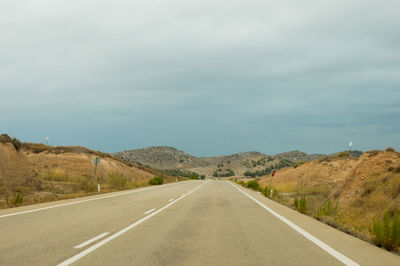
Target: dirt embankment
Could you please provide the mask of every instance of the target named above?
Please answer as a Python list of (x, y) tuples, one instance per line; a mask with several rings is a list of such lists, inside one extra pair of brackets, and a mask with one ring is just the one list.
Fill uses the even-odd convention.
[[(400, 154), (389, 148), (387, 151), (370, 151), (365, 153), (359, 158), (350, 158), (343, 153), (335, 156), (321, 158), (301, 165), (280, 170), (273, 179), (273, 186), (279, 191), (278, 196), (281, 202), (290, 206), (294, 206), (294, 200), (303, 195), (307, 201), (307, 213), (327, 221), (331, 224), (351, 233), (358, 235), (366, 239), (371, 239), (369, 230), (374, 220), (382, 218), (383, 212), (388, 209), (391, 214), (400, 213)], [(336, 206), (332, 212), (325, 216), (324, 212), (328, 201), (332, 201), (332, 206)], [(269, 186), (270, 176), (258, 180), (261, 186)]]
[[(101, 184), (102, 192), (133, 188), (148, 185), (148, 181), (157, 175), (163, 176), (166, 181), (171, 181), (176, 179), (165, 175), (162, 175), (154, 170), (124, 162), (118, 158), (114, 158), (108, 154), (89, 150), (83, 147), (54, 147), (41, 144), (22, 143), (3, 134), (0, 138), (0, 208), (11, 207), (80, 196), (97, 193), (97, 183)], [(97, 169), (96, 178), (94, 178), (94, 157), (101, 158)]]

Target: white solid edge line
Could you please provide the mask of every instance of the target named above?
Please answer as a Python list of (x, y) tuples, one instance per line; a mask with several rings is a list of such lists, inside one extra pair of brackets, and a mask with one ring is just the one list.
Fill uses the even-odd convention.
[[(24, 211), (9, 214), (1, 215), (0, 214), (0, 218), (18, 215), (28, 213), (40, 211), (54, 208), (66, 206), (86, 202), (97, 200), (114, 197), (127, 194), (135, 193), (152, 189), (158, 188), (161, 186), (150, 186), (152, 187), (148, 187), (141, 189), (137, 189), (110, 195), (108, 195), (91, 199), (82, 200), (78, 201), (51, 206), (35, 209)], [(182, 182), (166, 184), (160, 187), (164, 187), (175, 184), (179, 184), (185, 182), (185, 181)]]
[(74, 256), (58, 264), (58, 266), (65, 266), (69, 265), (73, 263), (92, 252), (98, 248), (109, 242), (114, 239), (122, 235), (138, 225), (149, 219), (164, 210), (171, 206), (180, 200), (184, 198), (198, 189), (203, 186), (209, 183), (211, 181), (208, 181), (198, 186), (193, 189), (188, 193), (178, 198), (172, 202), (168, 204), (154, 212), (148, 215), (128, 226), (114, 234), (105, 239), (90, 247), (86, 249)]
[(144, 213), (144, 214), (148, 214), (156, 210), (155, 208), (149, 210), (145, 212)]
[(168, 201), (169, 202), (170, 202), (174, 200), (173, 198)]
[(74, 248), (78, 249), (86, 246), (105, 236), (109, 234), (109, 232), (104, 232), (106, 233), (103, 233), (95, 237), (80, 244), (74, 247)]
[(247, 193), (230, 182), (228, 181), (232, 186), (254, 201), (259, 205), (286, 224), (299, 233), (325, 251), (346, 265), (355, 266), (359, 266), (359, 264), (355, 262), (341, 253), (331, 247), (317, 238), (307, 232), (286, 218), (277, 213), (256, 199)]

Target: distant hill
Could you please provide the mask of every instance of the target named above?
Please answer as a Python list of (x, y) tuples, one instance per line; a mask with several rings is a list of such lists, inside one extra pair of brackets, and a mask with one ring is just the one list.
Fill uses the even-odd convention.
[(247, 172), (266, 171), (265, 169), (282, 166), (284, 161), (286, 165), (292, 165), (292, 162), (284, 158), (278, 158), (254, 151), (232, 154), (224, 156), (197, 157), (171, 147), (161, 146), (157, 146), (141, 149), (124, 151), (113, 154), (115, 156), (129, 162), (149, 166), (155, 169), (163, 170), (170, 169), (178, 169), (198, 173), (209, 177), (214, 176), (223, 177), (234, 176), (243, 176)]
[[(148, 166), (154, 169), (164, 170), (177, 169), (189, 172), (193, 172), (210, 177), (224, 177), (235, 176), (239, 177), (248, 176), (263, 176), (268, 175), (273, 168), (281, 169), (285, 167), (294, 165), (297, 161), (312, 161), (328, 155), (321, 154), (307, 154), (297, 150), (278, 154), (273, 156), (255, 151), (244, 152), (221, 156), (199, 157), (194, 156), (172, 147), (162, 146), (151, 147), (115, 153), (112, 155), (128, 162)], [(352, 151), (351, 154), (354, 157), (358, 157), (363, 153), (358, 151)]]
[(143, 165), (147, 165), (153, 168), (158, 169), (184, 169), (192, 167), (206, 166), (207, 164), (201, 159), (191, 155), (172, 147), (162, 146), (155, 146), (141, 149), (131, 150), (115, 153), (113, 155), (126, 161), (133, 163), (138, 163)]
[(303, 152), (296, 150), (293, 151), (282, 153), (275, 155), (277, 157), (283, 159), (289, 160), (294, 162), (301, 161), (311, 161), (319, 158), (325, 156), (324, 154), (307, 154)]
[(222, 156), (216, 156), (206, 157), (202, 157), (203, 160), (210, 163), (223, 163), (229, 161), (244, 160), (252, 158), (256, 158), (265, 156), (269, 156), (268, 155), (255, 151), (249, 151), (251, 152), (246, 152), (238, 153)]

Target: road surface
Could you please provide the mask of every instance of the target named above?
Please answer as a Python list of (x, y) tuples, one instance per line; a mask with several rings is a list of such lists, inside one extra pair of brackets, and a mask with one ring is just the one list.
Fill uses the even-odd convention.
[(190, 181), (70, 200), (22, 207), (0, 211), (0, 265), (174, 265), (368, 265), (400, 265), (400, 257), (337, 230), (270, 200), (257, 193), (227, 181), (206, 180), (202, 181)]

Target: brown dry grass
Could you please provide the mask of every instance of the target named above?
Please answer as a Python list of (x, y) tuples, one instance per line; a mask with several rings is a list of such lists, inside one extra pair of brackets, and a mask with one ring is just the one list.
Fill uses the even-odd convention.
[[(88, 195), (97, 193), (97, 183), (100, 183), (102, 192), (106, 192), (147, 186), (149, 180), (155, 176), (162, 176), (166, 182), (176, 181), (174, 177), (162, 174), (152, 169), (128, 163), (105, 153), (90, 150), (86, 148), (77, 146), (67, 147), (55, 147), (42, 144), (22, 143), (5, 135), (1, 135), (0, 142), (0, 208), (8, 207), (5, 200), (21, 193), (24, 198), (23, 205)], [(93, 176), (94, 172), (94, 157), (100, 157), (100, 163), (97, 169), (96, 180)]]
[[(285, 200), (281, 201), (292, 205), (294, 197), (301, 194), (306, 195), (310, 215), (315, 214), (322, 205), (330, 199), (335, 204), (339, 204), (338, 212), (322, 219), (335, 226), (345, 231), (356, 235), (364, 239), (371, 240), (369, 230), (374, 219), (380, 218), (385, 210), (389, 210), (392, 214), (400, 211), (400, 173), (396, 169), (400, 167), (400, 154), (391, 149), (385, 151), (371, 151), (366, 153), (358, 159), (350, 158), (339, 154), (334, 158), (325, 158), (302, 164), (295, 168), (288, 168), (278, 171), (273, 180), (273, 186), (281, 192), (295, 192), (293, 193), (282, 193)], [(259, 180), (261, 186), (269, 185), (270, 177)]]

